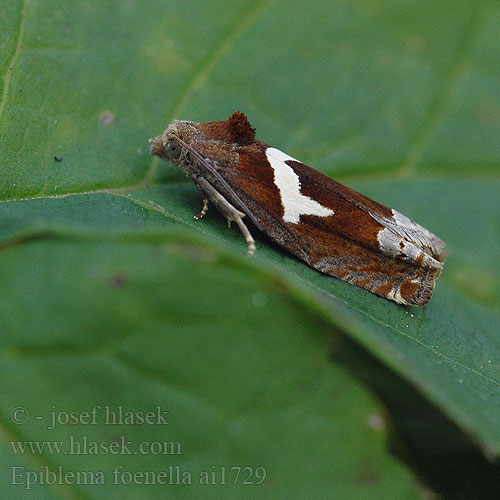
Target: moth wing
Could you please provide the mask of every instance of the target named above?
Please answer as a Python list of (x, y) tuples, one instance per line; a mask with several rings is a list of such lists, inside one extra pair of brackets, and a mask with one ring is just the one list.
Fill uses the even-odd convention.
[(339, 183), (276, 149), (260, 142), (239, 149), (239, 161), (237, 165), (221, 173), (244, 204), (243, 210), (275, 241), (316, 269), (362, 287), (399, 303), (421, 305), (429, 300), (444, 259), (444, 242), (427, 230), (401, 214)]
[[(440, 238), (399, 212), (381, 204), (357, 192), (314, 170), (308, 166), (274, 148), (268, 148), (266, 152), (267, 158), (271, 157), (274, 163), (283, 162), (294, 169), (300, 180), (311, 174), (311, 169), (317, 175), (322, 177), (325, 189), (341, 196), (345, 202), (366, 213), (396, 236), (413, 245), (423, 252), (440, 261), (447, 255), (443, 248), (447, 245)], [(390, 239), (395, 242), (395, 237)]]

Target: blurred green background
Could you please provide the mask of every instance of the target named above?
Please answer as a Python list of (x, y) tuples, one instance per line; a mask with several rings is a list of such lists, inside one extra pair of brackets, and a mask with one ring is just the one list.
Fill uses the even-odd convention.
[[(496, 1), (428, 0), (250, 1), (9, 0), (0, 7), (0, 498), (73, 499), (145, 498), (156, 499), (489, 499), (500, 498), (500, 264), (500, 7)], [(226, 118), (235, 110), (244, 111), (257, 130), (257, 137), (421, 223), (447, 241), (450, 254), (430, 304), (423, 308), (405, 308), (308, 268), (258, 234), (256, 257), (247, 260), (245, 243), (236, 229), (230, 229), (213, 207), (201, 222), (191, 218), (202, 207), (198, 192), (181, 171), (150, 157), (147, 139), (162, 132), (174, 117), (200, 121)], [(130, 419), (112, 424), (105, 416), (120, 411)], [(138, 421), (149, 411), (150, 421)]]

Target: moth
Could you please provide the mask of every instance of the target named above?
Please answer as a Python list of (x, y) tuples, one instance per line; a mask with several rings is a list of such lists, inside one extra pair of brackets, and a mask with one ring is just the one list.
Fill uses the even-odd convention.
[(237, 111), (226, 120), (202, 122), (174, 120), (161, 135), (149, 139), (151, 153), (182, 168), (192, 180), (201, 194), (203, 202), (202, 211), (193, 218), (199, 219), (206, 215), (209, 200), (228, 221), (236, 224), (246, 240), (249, 256), (255, 252), (255, 242), (244, 220), (266, 234), (279, 245), (317, 270), (361, 287), (399, 304), (412, 305), (424, 305), (429, 301), (436, 281), (441, 272), (446, 254), (442, 240), (405, 216), (341, 184), (277, 149), (255, 138), (255, 131), (244, 114)]

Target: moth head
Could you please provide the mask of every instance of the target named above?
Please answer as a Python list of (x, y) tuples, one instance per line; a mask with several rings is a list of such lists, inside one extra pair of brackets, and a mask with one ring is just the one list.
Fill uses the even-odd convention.
[(181, 145), (183, 142), (189, 144), (191, 143), (193, 138), (197, 133), (195, 127), (198, 123), (179, 120), (174, 120), (162, 134), (158, 136), (149, 139), (150, 147), (150, 153), (170, 162), (178, 162), (181, 160), (183, 149)]
[(151, 154), (176, 164), (182, 168), (186, 167), (189, 162), (188, 158), (194, 157), (208, 159), (218, 164), (229, 164), (237, 160), (238, 148), (247, 146), (255, 142), (255, 130), (250, 124), (246, 116), (238, 110), (226, 120), (220, 121), (198, 122), (182, 120), (173, 120), (162, 135), (154, 137), (149, 140)]

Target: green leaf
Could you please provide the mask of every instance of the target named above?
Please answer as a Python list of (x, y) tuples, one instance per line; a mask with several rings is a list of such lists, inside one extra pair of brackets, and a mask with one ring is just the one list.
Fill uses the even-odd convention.
[[(118, 461), (116, 456), (13, 455), (8, 440), (67, 440), (71, 434), (107, 441), (124, 434), (135, 442), (157, 439), (157, 427), (61, 426), (52, 432), (33, 418), (23, 428), (13, 424), (8, 414), (16, 406), (26, 406), (32, 415), (47, 415), (52, 408), (82, 412), (96, 405), (120, 405), (138, 411), (161, 405), (173, 413), (168, 437), (187, 449), (182, 456), (118, 456), (126, 468), (147, 472), (178, 463), (195, 474), (214, 465), (266, 467), (269, 480), (259, 487), (168, 486), (169, 497), (260, 498), (419, 498), (406, 470), (385, 451), (386, 435), (367, 428), (366, 418), (380, 412), (376, 401), (340, 366), (327, 360), (328, 339), (339, 329), (415, 387), (491, 455), (500, 449), (500, 337), (500, 216), (500, 93), (500, 8), (495, 1), (346, 1), (331, 3), (234, 0), (230, 9), (224, 1), (69, 2), (14, 0), (0, 7), (0, 228), (2, 398), (0, 420), (4, 464), (2, 487), (18, 497), (25, 487), (12, 484), (11, 467), (17, 464), (35, 472), (42, 465), (69, 470), (104, 470), (108, 476)], [(201, 206), (199, 195), (183, 174), (149, 156), (147, 138), (161, 132), (174, 117), (196, 120), (224, 119), (237, 108), (248, 113), (258, 137), (416, 220), (446, 240), (450, 253), (430, 304), (423, 308), (404, 308), (308, 268), (257, 233), (257, 256), (248, 261), (244, 242), (236, 229), (230, 230), (212, 206), (202, 222), (191, 219)], [(165, 486), (109, 485), (103, 487), (84, 485), (37, 485), (38, 498), (108, 498), (113, 495), (164, 497)]]
[[(5, 249), (0, 275), (8, 295), (1, 298), (10, 308), (3, 311), (2, 362), (0, 366), (2, 449), (6, 457), (2, 485), (17, 498), (29, 493), (26, 471), (39, 472), (62, 465), (65, 471), (93, 471), (96, 478), (61, 490), (46, 488), (61, 498), (141, 498), (145, 487), (149, 498), (186, 498), (282, 498), (329, 497), (339, 491), (350, 491), (355, 498), (421, 498), (406, 471), (385, 449), (384, 417), (376, 403), (349, 375), (329, 361), (321, 333), (333, 329), (298, 306), (271, 278), (257, 274), (253, 277), (210, 250), (174, 242), (168, 244), (91, 242), (39, 241)], [(149, 425), (115, 424), (106, 414), (153, 412), (159, 407), (166, 412), (167, 425), (154, 419)], [(45, 452), (42, 457), (12, 452), (17, 443), (27, 441), (63, 442), (68, 455)], [(82, 442), (113, 443), (123, 436), (128, 444), (119, 455), (93, 454)], [(138, 475), (130, 484), (132, 473), (169, 471), (168, 485), (141, 485)], [(10, 420), (12, 408), (25, 407), (31, 417), (25, 425), (16, 425)], [(30, 300), (29, 317), (23, 318), (12, 305)], [(95, 423), (78, 422), (82, 414), (97, 407)], [(200, 484), (203, 472), (217, 472), (213, 485)], [(187, 474), (189, 484), (175, 485), (177, 475), (169, 467)], [(155, 445), (151, 452), (135, 455), (142, 443)], [(100, 471), (106, 480), (103, 486), (94, 485)], [(237, 467), (251, 467), (237, 480)], [(74, 412), (78, 421), (66, 424), (69, 412)], [(171, 453), (157, 454), (158, 445)], [(226, 484), (222, 484), (222, 468), (226, 469)], [(256, 484), (264, 472), (267, 478), (262, 484)], [(47, 487), (34, 485), (35, 492)]]

